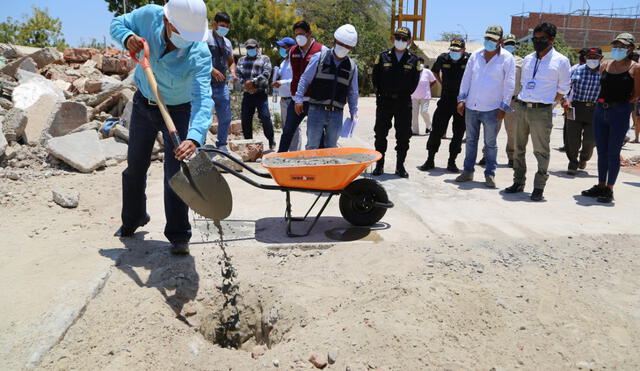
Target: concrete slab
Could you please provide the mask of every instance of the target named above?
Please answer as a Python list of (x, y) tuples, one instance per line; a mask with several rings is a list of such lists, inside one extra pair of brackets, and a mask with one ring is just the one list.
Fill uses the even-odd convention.
[(47, 141), (46, 147), (50, 154), (66, 163), (81, 172), (87, 173), (104, 166), (106, 159), (98, 138), (98, 133), (90, 130), (51, 139)]

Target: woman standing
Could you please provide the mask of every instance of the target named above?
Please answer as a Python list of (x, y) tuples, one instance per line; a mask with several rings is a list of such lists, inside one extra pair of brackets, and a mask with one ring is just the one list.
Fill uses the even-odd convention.
[(598, 164), (599, 184), (588, 190), (581, 192), (583, 196), (596, 197), (598, 202), (605, 203), (611, 203), (614, 199), (613, 190), (620, 168), (620, 153), (626, 134), (629, 129), (631, 111), (634, 103), (636, 103), (640, 94), (640, 65), (632, 60), (631, 56), (635, 46), (633, 36), (627, 32), (618, 35), (612, 43), (612, 61), (605, 62), (601, 68), (601, 90), (595, 112), (593, 124), (598, 156)]

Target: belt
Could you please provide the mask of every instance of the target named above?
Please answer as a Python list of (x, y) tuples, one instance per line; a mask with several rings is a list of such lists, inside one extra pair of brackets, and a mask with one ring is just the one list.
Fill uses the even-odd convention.
[[(150, 106), (158, 106), (157, 102), (151, 100), (143, 97), (143, 100)], [(183, 103), (185, 104), (175, 105), (167, 105), (165, 104), (167, 108), (171, 108), (182, 107), (186, 105), (190, 105), (190, 103)]]
[(597, 104), (601, 106), (602, 108), (607, 109), (615, 107), (623, 104), (627, 104), (629, 102), (617, 102), (613, 103), (603, 102), (598, 102)]
[(592, 102), (587, 102), (577, 101), (572, 102), (575, 104), (582, 105), (586, 107), (595, 107), (596, 103)]
[(328, 111), (342, 111), (343, 109), (344, 108), (339, 108), (334, 106), (326, 105), (315, 105), (318, 107), (323, 110)]
[(521, 100), (516, 100), (516, 102), (527, 107), (528, 108), (544, 108), (549, 107), (552, 105), (550, 104), (541, 103), (525, 102)]

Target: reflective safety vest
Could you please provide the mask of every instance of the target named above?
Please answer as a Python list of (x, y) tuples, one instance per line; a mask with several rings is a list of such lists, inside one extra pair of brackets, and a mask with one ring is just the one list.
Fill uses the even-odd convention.
[(337, 67), (335, 63), (332, 50), (326, 50), (320, 55), (316, 74), (308, 90), (310, 91), (310, 99), (308, 103), (326, 106), (332, 106), (338, 108), (343, 108), (347, 101), (348, 90), (355, 73), (355, 63), (347, 56)]

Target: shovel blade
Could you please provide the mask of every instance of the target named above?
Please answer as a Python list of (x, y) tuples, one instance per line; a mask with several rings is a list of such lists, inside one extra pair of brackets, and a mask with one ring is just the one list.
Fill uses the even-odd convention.
[(205, 152), (199, 152), (196, 156), (183, 165), (183, 168), (170, 179), (169, 184), (174, 191), (180, 198), (184, 202), (197, 213), (206, 218), (217, 220), (222, 220), (226, 218), (230, 215), (233, 204), (232, 195), (228, 184), (224, 178), (213, 164)]

